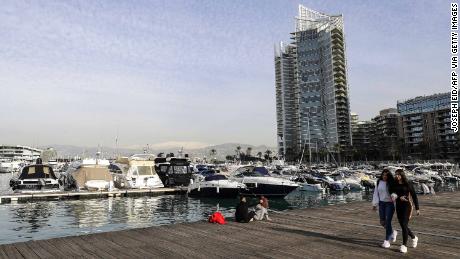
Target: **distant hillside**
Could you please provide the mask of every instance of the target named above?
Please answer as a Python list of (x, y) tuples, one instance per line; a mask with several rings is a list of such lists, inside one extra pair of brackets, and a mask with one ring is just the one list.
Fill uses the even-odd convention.
[[(77, 156), (82, 157), (88, 157), (95, 156), (98, 150), (102, 151), (102, 156), (108, 158), (115, 157), (119, 154), (120, 155), (127, 156), (138, 153), (143, 153), (143, 149), (129, 148), (118, 148), (118, 149), (111, 147), (85, 147), (70, 145), (50, 145), (46, 146), (42, 146), (43, 149), (51, 147), (55, 149), (59, 157), (73, 157)], [(246, 153), (248, 147), (252, 147), (251, 154), (255, 157), (259, 151), (263, 153), (267, 150), (271, 150), (274, 154), (277, 148), (264, 145), (257, 146), (245, 144), (233, 143), (226, 143), (224, 144), (215, 145), (202, 148), (190, 149), (184, 149), (183, 152), (190, 155), (190, 157), (210, 157), (212, 148), (216, 150), (216, 158), (223, 159), (228, 155), (235, 155), (237, 146), (241, 146), (241, 152)], [(162, 152), (165, 153), (174, 153), (176, 154), (181, 147), (170, 147), (163, 149), (149, 149), (149, 153), (157, 154)]]

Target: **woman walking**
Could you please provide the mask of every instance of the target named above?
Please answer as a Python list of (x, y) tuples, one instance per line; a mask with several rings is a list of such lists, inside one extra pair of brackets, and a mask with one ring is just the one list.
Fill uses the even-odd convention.
[(400, 248), (400, 252), (407, 253), (407, 245), (408, 237), (410, 236), (412, 240), (411, 246), (416, 249), (418, 242), (418, 237), (413, 234), (408, 225), (411, 217), (413, 208), (412, 203), (415, 207), (417, 215), (420, 214), (419, 210), (419, 206), (417, 196), (411, 183), (409, 183), (405, 174), (402, 169), (398, 169), (395, 173), (395, 183), (390, 189), (392, 199), (396, 201), (396, 209), (397, 217), (402, 229), (403, 242)]
[(384, 169), (381, 174), (377, 182), (377, 186), (374, 190), (372, 205), (373, 203), (373, 210), (377, 210), (377, 205), (379, 210), (380, 223), (385, 229), (385, 239), (382, 245), (383, 248), (389, 248), (391, 244), (390, 242), (396, 242), (397, 231), (392, 229), (392, 220), (395, 209), (394, 204), (392, 200), (389, 192), (390, 188), (394, 183), (394, 179), (391, 173), (388, 169)]

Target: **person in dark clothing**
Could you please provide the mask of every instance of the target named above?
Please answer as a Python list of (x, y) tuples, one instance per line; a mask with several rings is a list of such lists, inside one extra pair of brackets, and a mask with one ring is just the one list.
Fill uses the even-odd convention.
[(254, 211), (249, 212), (248, 205), (245, 197), (241, 197), (240, 199), (240, 203), (237, 205), (235, 213), (235, 221), (241, 223), (247, 223), (253, 220), (255, 213)]
[(407, 253), (407, 245), (408, 237), (410, 236), (412, 240), (412, 247), (416, 248), (418, 243), (418, 239), (409, 228), (408, 224), (412, 214), (412, 207), (414, 204), (418, 216), (420, 214), (419, 210), (419, 206), (418, 199), (413, 186), (407, 179), (406, 175), (402, 169), (398, 169), (395, 173), (395, 182), (390, 188), (392, 199), (396, 201), (396, 212), (398, 220), (402, 229), (403, 243), (400, 248), (400, 252)]

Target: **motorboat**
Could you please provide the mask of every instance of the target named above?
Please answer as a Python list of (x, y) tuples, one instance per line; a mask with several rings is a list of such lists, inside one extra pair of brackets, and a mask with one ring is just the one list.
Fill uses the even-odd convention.
[(25, 166), (22, 168), (20, 173), (15, 177), (10, 180), (10, 187), (16, 192), (44, 191), (51, 192), (60, 190), (58, 179), (54, 173), (53, 168), (47, 165), (42, 164), (42, 160), (40, 158), (36, 160), (36, 164)]
[(110, 164), (108, 160), (102, 159), (84, 159), (84, 160), (75, 162), (71, 164), (66, 172), (61, 174), (59, 180), (62, 186), (63, 185), (65, 190), (75, 190), (79, 191), (84, 190), (93, 191), (110, 190), (114, 188), (113, 177), (108, 168)]
[(287, 195), (299, 187), (299, 184), (287, 179), (274, 177), (270, 176), (268, 171), (265, 167), (251, 166), (242, 166), (235, 170), (231, 175), (233, 179), (241, 183), (246, 185), (247, 189), (242, 192), (243, 195), (259, 196), (261, 195), (269, 197), (283, 197)]
[(166, 158), (162, 157), (158, 157), (154, 159), (155, 163), (155, 170), (162, 182), (164, 186), (168, 187), (177, 186), (188, 186), (192, 177), (193, 171), (190, 166), (190, 162), (187, 158), (171, 157)]
[(160, 188), (164, 186), (161, 180), (155, 170), (155, 161), (154, 163), (155, 156), (150, 154), (139, 154), (128, 157), (119, 157), (115, 162), (111, 163), (108, 167), (113, 176), (115, 188), (134, 188), (138, 189), (147, 188)]
[(325, 175), (317, 179), (323, 182), (326, 187), (331, 191), (339, 192), (344, 191), (349, 191), (350, 189), (350, 188), (344, 181), (340, 180), (336, 180), (331, 177), (327, 175)]
[(188, 187), (188, 192), (189, 196), (207, 197), (218, 198), (235, 198), (246, 189), (246, 185), (236, 181), (228, 179), (225, 175), (219, 174), (212, 174), (200, 179), (201, 174), (196, 176), (194, 181), (193, 179)]
[(5, 173), (14, 174), (19, 172), (20, 170), (25, 164), (23, 161), (2, 161), (4, 162), (0, 162), (0, 173)]
[(306, 175), (300, 176), (293, 180), (300, 185), (300, 189), (298, 189), (302, 191), (317, 192), (325, 192), (325, 188), (323, 187), (322, 182), (311, 176)]

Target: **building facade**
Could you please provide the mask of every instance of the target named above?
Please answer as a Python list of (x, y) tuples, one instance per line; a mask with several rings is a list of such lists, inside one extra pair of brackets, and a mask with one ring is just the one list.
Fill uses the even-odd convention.
[(353, 141), (352, 150), (352, 160), (357, 161), (361, 160), (362, 161), (373, 159), (373, 142), (374, 122), (372, 121), (358, 121), (356, 117), (356, 120), (353, 120), (352, 127), (352, 137)]
[(352, 142), (347, 80), (343, 19), (341, 15), (328, 15), (317, 12), (300, 5), (299, 14), (296, 18), (296, 31), (291, 33), (293, 42), (286, 45), (282, 43), (275, 48), (276, 97), (277, 105), (277, 129), (279, 154), (288, 160), (295, 160), (306, 146), (325, 149), (329, 152), (337, 152), (351, 146)]
[(460, 159), (460, 133), (455, 133), (450, 128), (450, 93), (443, 93), (427, 96), (420, 96), (406, 101), (398, 102), (397, 107), (401, 116), (400, 121), (401, 127), (400, 132), (405, 144), (405, 148), (408, 158), (417, 159)]
[(400, 133), (400, 124), (399, 118), (400, 116), (396, 108), (389, 108), (380, 111), (378, 116), (375, 117), (371, 120), (374, 122), (374, 126), (372, 136), (372, 149), (375, 153), (377, 160), (393, 160), (400, 159), (402, 155), (400, 151), (401, 146)]
[(26, 146), (22, 146), (18, 145), (17, 146), (7, 145), (0, 145), (0, 160), (9, 161), (22, 161), (24, 160), (29, 161), (33, 161), (40, 157), (42, 150)]

